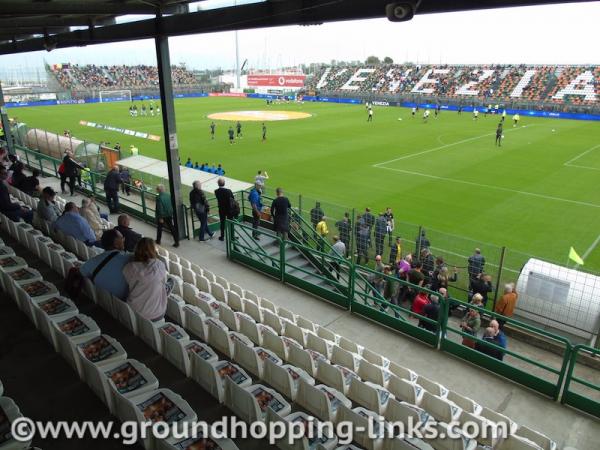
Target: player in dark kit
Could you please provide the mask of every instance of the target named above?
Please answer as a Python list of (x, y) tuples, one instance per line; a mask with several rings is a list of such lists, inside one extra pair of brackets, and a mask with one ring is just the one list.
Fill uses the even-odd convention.
[(230, 144), (233, 144), (234, 142), (234, 130), (232, 126), (230, 126), (228, 130), (229, 140)]
[(216, 126), (214, 122), (212, 122), (210, 126), (211, 134), (211, 139), (214, 140), (215, 136), (215, 130)]
[(240, 121), (238, 121), (236, 125), (237, 139), (244, 137), (242, 135), (242, 126)]
[(262, 123), (262, 141), (266, 141), (266, 137), (267, 129), (265, 123)]
[(503, 133), (503, 125), (501, 121), (498, 125), (496, 132), (496, 138), (495, 142), (496, 146), (501, 146), (501, 142)]

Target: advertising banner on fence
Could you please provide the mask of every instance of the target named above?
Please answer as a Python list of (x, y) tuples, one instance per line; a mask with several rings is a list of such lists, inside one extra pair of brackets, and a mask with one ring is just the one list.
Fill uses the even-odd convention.
[(304, 87), (305, 75), (253, 75), (251, 74), (247, 76), (248, 87), (282, 87), (299, 88)]
[(150, 140), (155, 141), (160, 141), (160, 136), (149, 134), (148, 133), (131, 130), (93, 122), (85, 121), (82, 120), (78, 123), (81, 125), (104, 130), (112, 131), (130, 136), (132, 136)]
[(209, 96), (214, 97), (246, 97), (247, 94), (245, 93), (210, 93)]

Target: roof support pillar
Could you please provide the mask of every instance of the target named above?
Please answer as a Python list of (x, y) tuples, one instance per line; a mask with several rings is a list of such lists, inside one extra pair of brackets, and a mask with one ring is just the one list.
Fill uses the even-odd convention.
[(15, 154), (14, 145), (13, 141), (12, 136), (8, 114), (6, 110), (2, 88), (1, 83), (0, 84), (0, 118), (2, 126), (4, 133), (4, 138), (7, 144), (7, 149), (10, 154)]

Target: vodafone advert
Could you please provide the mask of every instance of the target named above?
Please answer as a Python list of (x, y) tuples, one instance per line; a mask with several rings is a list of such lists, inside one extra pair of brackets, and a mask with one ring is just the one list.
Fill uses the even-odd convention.
[(304, 87), (305, 75), (250, 75), (247, 76), (247, 83), (249, 87)]

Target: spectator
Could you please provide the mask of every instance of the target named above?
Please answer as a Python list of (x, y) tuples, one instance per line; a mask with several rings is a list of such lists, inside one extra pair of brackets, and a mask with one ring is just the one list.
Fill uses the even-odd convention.
[[(467, 312), (467, 314), (461, 323), (460, 326), (463, 332), (468, 334), (475, 337), (481, 325), (481, 321), (479, 312), (475, 308), (470, 308)], [(466, 336), (463, 336), (463, 345), (473, 348), (475, 347), (475, 341), (471, 339)]]
[(31, 196), (39, 196), (41, 191), (40, 183), (39, 181), (40, 171), (37, 169), (32, 169), (32, 175), (25, 178), (22, 184), (20, 189), (27, 194)]
[(217, 168), (215, 173), (220, 176), (224, 176), (225, 174), (225, 172), (221, 164), (218, 164)]
[(311, 209), (310, 214), (310, 218), (313, 228), (314, 229), (324, 216), (324, 213), (320, 206), (320, 202), (316, 202), (315, 207)]
[(197, 180), (193, 182), (193, 189), (191, 190), (189, 195), (190, 205), (192, 209), (196, 214), (200, 222), (199, 239), (202, 242), (207, 241), (204, 237), (206, 232), (211, 239), (213, 237), (213, 233), (208, 229), (208, 221), (209, 205), (205, 195), (201, 188), (201, 183)]
[(335, 224), (338, 229), (340, 241), (342, 241), (347, 249), (349, 248), (350, 244), (351, 224), (347, 213), (346, 212), (343, 219), (339, 221)]
[(407, 288), (406, 295), (406, 299), (411, 303), (413, 302), (414, 298), (417, 294), (417, 290), (416, 287), (420, 287), (424, 285), (425, 277), (422, 272), (422, 265), (420, 261), (417, 261), (414, 267), (408, 272), (407, 277), (407, 281), (411, 284)]
[[(346, 247), (344, 243), (340, 239), (338, 236), (333, 236), (333, 242), (334, 242), (330, 251), (329, 255), (335, 258), (345, 259), (346, 255)], [(334, 269), (338, 280), (340, 279), (340, 271), (341, 267), (337, 261), (332, 261), (331, 264), (332, 268)]]
[(288, 235), (290, 227), (289, 212), (291, 205), (288, 198), (284, 196), (283, 188), (278, 187), (276, 190), (276, 197), (273, 201), (271, 207), (271, 212), (275, 231), (280, 238), (285, 241), (288, 240)]
[[(71, 197), (74, 195), (75, 182), (77, 177), (77, 171), (81, 169), (80, 164), (76, 162), (73, 158), (73, 153), (70, 151), (66, 151), (63, 159), (64, 171), (64, 175), (65, 181), (68, 177), (68, 184)], [(64, 193), (64, 187), (62, 184), (61, 187)]]
[(185, 167), (189, 168), (193, 168), (193, 164), (191, 158), (188, 157), (186, 163), (185, 162)]
[[(383, 281), (384, 285), (383, 292), (383, 296), (386, 301), (394, 305), (398, 305), (398, 293), (399, 287), (398, 283), (392, 276), (393, 269), (388, 265), (386, 265), (383, 270)], [(393, 309), (395, 317), (400, 318), (397, 310)], [(386, 310), (388, 305), (384, 305), (381, 310)]]
[(370, 209), (371, 208), (366, 208), (363, 217), (364, 220), (369, 229), (369, 235), (375, 223), (375, 217), (371, 214)]
[(90, 259), (80, 267), (81, 275), (90, 279), (95, 286), (108, 292), (121, 300), (126, 301), (128, 294), (128, 286), (123, 273), (124, 266), (131, 261), (131, 255), (124, 251), (124, 238), (117, 229), (104, 231), (101, 240), (101, 245), (105, 252)]
[(368, 264), (369, 257), (368, 256), (368, 250), (370, 238), (369, 227), (361, 219), (358, 223), (357, 249), (357, 259), (356, 264), (359, 265), (361, 264), (361, 260), (364, 259), (364, 265)]
[(82, 201), (82, 205), (79, 212), (81, 216), (85, 219), (92, 229), (95, 235), (98, 241), (102, 235), (104, 231), (104, 224), (101, 217), (97, 206), (93, 198), (83, 198)]
[(17, 189), (22, 190), (23, 185), (27, 177), (23, 172), (24, 168), (23, 164), (17, 161), (13, 168), (10, 184)]
[(80, 215), (78, 207), (72, 202), (68, 202), (65, 206), (64, 212), (53, 224), (53, 229), (56, 231), (60, 231), (67, 236), (70, 236), (77, 240), (84, 242), (86, 245), (91, 246), (95, 245), (99, 243), (93, 230), (86, 220)]
[(399, 262), (402, 260), (402, 242), (400, 237), (396, 237), (395, 243), (391, 246), (390, 250), (389, 263), (395, 267), (397, 267)]
[[(500, 328), (499, 322), (496, 320), (491, 320), (489, 325), (493, 329), (494, 333), (494, 343), (503, 349), (507, 349), (507, 339), (505, 334)], [(500, 352), (500, 360), (502, 360), (504, 356), (504, 352)]]
[(42, 195), (40, 201), (38, 202), (37, 213), (38, 218), (44, 220), (48, 222), (53, 223), (61, 216), (62, 212), (58, 205), (55, 201), (56, 193), (51, 187), (45, 187), (42, 191)]
[(107, 205), (111, 214), (118, 214), (119, 210), (119, 187), (122, 182), (118, 169), (118, 166), (115, 165), (107, 174), (104, 183), (104, 189), (106, 196), (107, 201)]
[(474, 280), (483, 272), (485, 264), (485, 259), (481, 253), (481, 250), (478, 248), (476, 248), (473, 255), (468, 258), (468, 268), (467, 268), (469, 275), (469, 280)]
[(503, 360), (503, 355), (502, 351), (488, 344), (499, 345), (495, 342), (494, 329), (491, 327), (487, 327), (484, 331), (482, 339), (486, 343), (478, 342), (475, 343), (475, 350), (485, 354), (496, 359)]
[(33, 212), (27, 208), (21, 207), (19, 204), (11, 202), (10, 197), (6, 183), (8, 178), (8, 172), (4, 166), (0, 164), (0, 212), (7, 216), (11, 221), (18, 221), (21, 219), (31, 224), (33, 217)]
[(264, 175), (260, 169), (255, 177), (255, 184), (260, 184), (261, 187), (264, 187), (265, 183), (265, 181), (269, 179), (269, 176), (266, 170), (264, 173)]
[(389, 245), (392, 246), (392, 234), (395, 228), (394, 216), (391, 208), (387, 207), (385, 212), (384, 215), (386, 222), (386, 230), (388, 235)]
[(123, 274), (129, 288), (127, 302), (132, 309), (143, 318), (153, 321), (163, 320), (166, 311), (168, 294), (167, 271), (165, 264), (158, 257), (154, 241), (150, 238), (142, 238), (137, 244), (132, 261), (125, 265), (123, 269)]
[(248, 198), (252, 209), (252, 223), (253, 231), (252, 235), (255, 240), (260, 240), (258, 229), (260, 222), (263, 205), (262, 206), (261, 193), (262, 186), (260, 183), (256, 182), (254, 187), (249, 194)]
[(173, 218), (172, 200), (170, 195), (166, 193), (163, 185), (159, 184), (156, 188), (158, 195), (156, 201), (157, 238), (156, 239), (156, 244), (160, 245), (162, 236), (163, 228), (166, 225), (173, 237), (174, 241), (173, 247), (179, 247), (179, 235), (178, 230), (174, 227)]
[(423, 270), (422, 271), (425, 278), (425, 283), (426, 285), (431, 283), (431, 278), (433, 274), (435, 266), (434, 258), (429, 248), (422, 248), (420, 254), (420, 262), (421, 260)]
[(458, 272), (457, 268), (452, 269), (454, 274), (450, 275), (448, 267), (444, 265), (439, 271), (434, 271), (432, 278), (430, 290), (437, 291), (441, 288), (448, 289), (449, 282), (456, 282), (458, 279)]
[(130, 195), (131, 176), (127, 167), (120, 168), (119, 176), (120, 174), (122, 192), (128, 196)]
[(125, 251), (129, 252), (133, 252), (139, 240), (141, 239), (142, 235), (134, 231), (130, 227), (130, 220), (129, 215), (123, 214), (118, 217), (118, 225), (114, 229), (118, 231), (122, 235), (124, 239), (124, 245)]
[[(429, 303), (424, 306), (423, 311), (423, 315), (428, 318), (432, 320), (437, 322), (439, 317), (440, 306), (439, 301), (439, 296), (433, 294), (429, 296)], [(436, 332), (437, 328), (435, 324), (425, 321), (421, 320), (419, 326), (428, 330), (432, 332)]]
[(385, 237), (387, 233), (387, 222), (386, 218), (382, 212), (376, 220), (375, 225), (375, 252), (379, 255), (383, 254), (384, 244)]
[[(502, 315), (506, 317), (513, 317), (515, 307), (518, 299), (518, 295), (514, 288), (514, 284), (509, 283), (504, 286), (504, 293), (496, 305), (495, 312)], [(505, 321), (499, 319), (500, 328), (503, 328)]]
[(420, 234), (416, 239), (416, 250), (417, 248), (420, 252), (421, 251), (426, 248), (428, 249), (431, 245), (429, 240), (426, 236), (426, 232), (425, 229), (422, 229)]
[(478, 277), (472, 280), (471, 287), (472, 295), (479, 294), (482, 296), (483, 307), (486, 308), (488, 299), (488, 294), (493, 291), (493, 288), (491, 280), (491, 276), (484, 273), (480, 273)]
[(324, 244), (327, 239), (329, 232), (326, 221), (323, 215), (316, 225), (315, 229), (317, 236), (317, 249), (322, 252), (324, 249)]
[(374, 273), (370, 273), (369, 280), (373, 288), (373, 296), (377, 296), (377, 294), (383, 294), (384, 284), (383, 272), (385, 267), (382, 261), (381, 255), (376, 255), (375, 260), (375, 264)]
[(225, 185), (225, 180), (222, 178), (218, 178), (218, 189), (216, 189), (214, 193), (217, 200), (220, 222), (220, 230), (221, 234), (219, 238), (220, 242), (224, 240), (225, 232), (225, 227), (226, 219), (233, 219), (232, 210), (232, 205), (235, 200), (233, 194), (231, 190), (224, 187)]
[(425, 306), (429, 303), (429, 299), (427, 293), (423, 291), (419, 291), (414, 298), (411, 309), (412, 312), (419, 315), (424, 315), (424, 310)]

